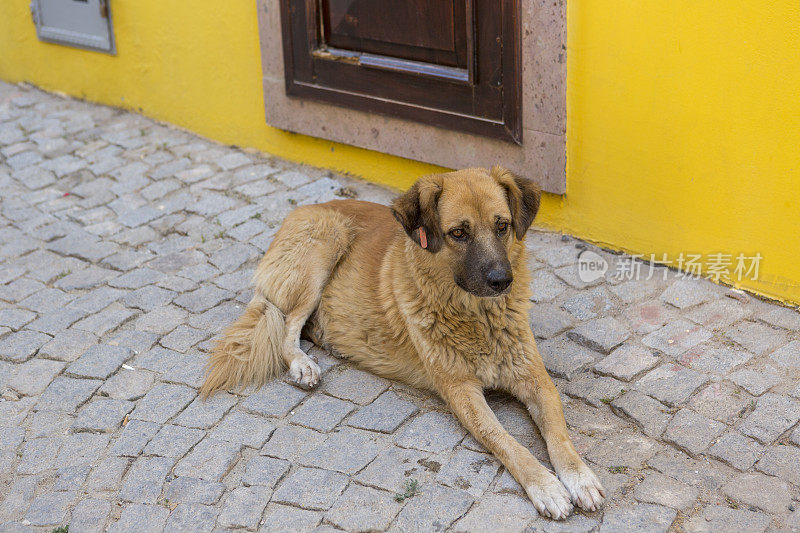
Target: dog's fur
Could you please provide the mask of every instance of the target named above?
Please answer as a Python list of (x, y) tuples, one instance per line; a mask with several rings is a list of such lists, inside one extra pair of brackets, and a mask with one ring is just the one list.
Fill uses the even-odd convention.
[[(538, 209), (540, 192), (534, 183), (495, 166), (492, 170), (472, 169), (423, 177), (390, 207), (351, 199), (298, 208), (287, 217), (255, 273), (255, 295), (242, 316), (227, 330), (212, 355), (202, 394), (249, 384), (262, 384), (288, 367), (290, 377), (301, 386), (314, 387), (320, 379), (320, 367), (298, 348), (302, 331), (311, 340), (338, 352), (360, 367), (378, 375), (437, 392), (477, 440), (498, 457), (524, 488), (540, 514), (561, 520), (570, 514), (573, 503), (587, 510), (597, 510), (604, 500), (604, 489), (596, 476), (578, 455), (567, 432), (560, 397), (544, 367), (529, 325), (530, 278), (523, 239)], [(557, 478), (503, 428), (484, 399), (484, 388), (507, 390), (526, 405), (545, 441)]]

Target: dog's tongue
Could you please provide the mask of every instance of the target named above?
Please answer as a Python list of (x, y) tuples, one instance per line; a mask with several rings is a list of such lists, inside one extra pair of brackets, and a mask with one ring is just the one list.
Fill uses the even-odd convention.
[(424, 227), (419, 227), (419, 232), (420, 244), (423, 249), (427, 249), (427, 240), (426, 233)]

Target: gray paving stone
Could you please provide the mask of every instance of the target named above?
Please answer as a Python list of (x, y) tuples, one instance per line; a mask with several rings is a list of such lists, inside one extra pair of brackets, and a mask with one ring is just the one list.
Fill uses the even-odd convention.
[(134, 407), (133, 403), (125, 400), (105, 399), (97, 399), (83, 407), (79, 412), (77, 417), (71, 426), (74, 431), (112, 432), (118, 428), (126, 415), (131, 412)]
[(37, 315), (35, 313), (21, 309), (8, 308), (0, 310), (0, 326), (5, 326), (15, 331), (35, 319)]
[(80, 465), (61, 468), (57, 470), (56, 477), (53, 487), (53, 491), (66, 491), (79, 489), (84, 483), (91, 469), (91, 465)]
[(336, 526), (349, 531), (385, 530), (390, 524), (402, 507), (401, 503), (395, 502), (389, 494), (372, 488), (351, 484), (339, 498), (334, 505), (326, 515), (326, 519)]
[(629, 381), (639, 374), (654, 367), (660, 361), (647, 350), (634, 344), (623, 344), (612, 352), (598, 363), (594, 365), (594, 369), (599, 373), (612, 376), (625, 381)]
[(73, 361), (82, 355), (91, 346), (97, 343), (97, 337), (92, 333), (79, 330), (70, 329), (57, 334), (39, 350), (39, 356), (62, 361)]
[(350, 428), (342, 428), (341, 430), (331, 433), (327, 439), (301, 457), (298, 462), (303, 465), (341, 472), (348, 474), (354, 474), (371, 462), (377, 455), (381, 448), (379, 437), (372, 433)]
[(732, 371), (736, 367), (745, 364), (753, 357), (753, 354), (743, 350), (724, 347), (718, 347), (704, 343), (696, 346), (683, 353), (677, 360), (682, 364), (702, 371), (725, 375)]
[[(592, 319), (604, 315), (616, 307), (613, 298), (609, 292), (605, 287), (597, 287), (579, 293), (566, 300), (563, 304), (563, 308), (573, 315), (577, 319), (582, 321)], [(579, 280), (577, 285), (570, 283), (572, 285), (581, 288), (585, 285)], [(574, 267), (567, 270), (573, 273), (569, 278), (575, 277)], [(565, 281), (570, 282), (570, 280), (562, 277)]]
[(318, 512), (280, 504), (272, 503), (268, 504), (264, 513), (261, 527), (258, 533), (282, 533), (286, 531), (296, 531), (300, 532), (311, 531), (318, 525), (322, 518), (322, 514)]
[(537, 347), (547, 370), (552, 375), (566, 379), (570, 379), (597, 360), (601, 354), (571, 340), (563, 334), (553, 338), (539, 342)]
[(674, 358), (681, 356), (686, 351), (711, 338), (712, 333), (698, 325), (684, 320), (680, 320), (670, 323), (644, 337), (641, 341), (646, 345), (670, 356)]
[(436, 485), (429, 487), (423, 487), (424, 497), (415, 497), (410, 499), (399, 514), (394, 525), (399, 529), (407, 531), (418, 530), (434, 531), (447, 529), (454, 521), (465, 513), (473, 503), (473, 498), (466, 492), (456, 489)]
[(226, 415), (224, 419), (208, 434), (213, 438), (229, 442), (239, 443), (252, 448), (261, 448), (270, 437), (275, 430), (275, 426), (268, 420), (262, 417), (238, 411), (232, 411)]
[(701, 325), (714, 330), (727, 327), (741, 319), (750, 315), (752, 311), (742, 304), (730, 298), (722, 298), (708, 302), (691, 310), (685, 317)]
[(395, 442), (402, 447), (419, 449), (431, 452), (438, 452), (451, 449), (463, 438), (466, 432), (455, 418), (449, 414), (432, 411), (419, 415), (407, 424), (403, 428), (395, 437)]
[(355, 405), (349, 402), (321, 394), (316, 394), (310, 396), (301, 406), (295, 409), (293, 414), (290, 419), (292, 423), (300, 425), (320, 431), (331, 431), (346, 416), (355, 409)]
[(195, 446), (191, 453), (179, 461), (174, 470), (175, 475), (193, 477), (209, 481), (219, 481), (231, 468), (239, 458), (242, 446), (238, 444), (215, 440), (210, 438), (206, 438)]
[(452, 526), (455, 531), (521, 531), (526, 530), (526, 526), (537, 513), (529, 499), (513, 494), (488, 494), (483, 498), (475, 503), (469, 511)]
[(720, 437), (712, 447), (708, 451), (708, 455), (724, 462), (739, 470), (743, 471), (749, 469), (756, 461), (763, 451), (763, 447), (756, 441), (750, 438), (746, 437), (735, 431), (731, 431)]
[(73, 325), (74, 328), (92, 332), (101, 336), (111, 331), (120, 326), (136, 313), (124, 307), (117, 303), (113, 303), (103, 310), (80, 321)]
[(255, 456), (248, 461), (242, 479), (242, 483), (246, 486), (257, 485), (272, 488), (277, 484), (288, 471), (291, 465), (288, 461), (264, 456)]
[(180, 411), (193, 400), (196, 395), (195, 391), (183, 385), (167, 384), (159, 384), (149, 391), (142, 399), (138, 401), (137, 406), (131, 414), (130, 418), (163, 424)]
[(177, 352), (158, 346), (138, 355), (132, 360), (130, 364), (137, 369), (147, 370), (163, 374), (170, 370), (181, 361), (182, 355)]
[(699, 533), (712, 533), (720, 531), (745, 531), (755, 533), (763, 533), (770, 524), (769, 515), (744, 509), (733, 509), (727, 506), (717, 505), (708, 505), (702, 512), (691, 519), (687, 525), (687, 530)]
[(141, 267), (126, 273), (108, 282), (109, 286), (128, 289), (137, 289), (154, 284), (163, 279), (164, 275), (162, 273), (147, 267)]
[(124, 368), (105, 381), (98, 391), (99, 395), (109, 397), (118, 400), (127, 400), (132, 401), (137, 400), (145, 395), (151, 388), (153, 384), (155, 376), (153, 373), (143, 370), (129, 370)]
[(566, 290), (567, 286), (553, 274), (546, 270), (541, 270), (533, 273), (531, 286), (532, 294), (531, 298), (533, 302), (539, 303), (552, 301)]
[(755, 507), (769, 513), (780, 514), (787, 512), (790, 501), (790, 492), (789, 485), (780, 479), (755, 472), (738, 474), (723, 486), (722, 491), (728, 498), (746, 505)]
[(37, 479), (34, 477), (18, 477), (11, 485), (9, 490), (5, 494), (3, 501), (0, 504), (0, 515), (5, 517), (16, 516), (22, 517), (22, 516), (29, 506), (34, 497)]
[(93, 265), (85, 269), (71, 273), (60, 279), (54, 283), (55, 287), (68, 291), (76, 289), (88, 289), (99, 285), (119, 275), (114, 271), (98, 267)]
[(137, 319), (136, 324), (137, 329), (162, 335), (168, 333), (187, 320), (189, 314), (184, 310), (172, 305), (160, 307), (154, 309)]
[(771, 305), (761, 309), (756, 318), (771, 325), (794, 331), (800, 331), (800, 312), (796, 309), (792, 309)]
[(92, 469), (86, 482), (88, 491), (114, 491), (118, 490), (130, 463), (129, 458), (112, 456), (104, 459), (96, 466)]
[(724, 382), (712, 382), (693, 396), (688, 405), (693, 410), (706, 417), (730, 424), (735, 424), (750, 404), (752, 396), (730, 383)]
[(703, 452), (725, 429), (725, 425), (719, 422), (708, 419), (688, 409), (682, 409), (677, 412), (668, 425), (663, 438), (695, 456)]
[(283, 480), (275, 491), (272, 497), (273, 502), (298, 506), (313, 510), (325, 510), (329, 509), (348, 484), (347, 476), (341, 473), (313, 468), (299, 468), (289, 473)]
[(198, 397), (175, 419), (174, 423), (178, 425), (193, 428), (208, 429), (217, 423), (235, 404), (237, 400), (236, 397), (225, 392), (220, 392), (207, 399)]
[(675, 281), (662, 293), (660, 297), (662, 301), (680, 309), (684, 309), (716, 299), (717, 295), (713, 290), (709, 288), (707, 283), (700, 280), (680, 279)]
[(21, 474), (36, 474), (46, 471), (53, 467), (55, 458), (63, 442), (63, 438), (59, 437), (52, 438), (38, 438), (29, 440), (23, 445), (21, 459), (17, 467), (17, 472)]
[(76, 379), (62, 376), (58, 376), (51, 382), (39, 398), (35, 408), (38, 410), (58, 410), (70, 413), (76, 411), (81, 405), (87, 401), (98, 388), (102, 382), (98, 380), (82, 379)]
[(800, 449), (796, 447), (788, 445), (777, 445), (768, 447), (763, 455), (756, 465), (756, 469), (767, 474), (772, 475), (796, 485), (800, 485)]
[(629, 506), (623, 506), (605, 511), (603, 521), (599, 531), (603, 533), (608, 532), (640, 532), (644, 533), (667, 532), (675, 519), (677, 512), (669, 508), (651, 504), (642, 503)]
[(325, 439), (325, 435), (316, 431), (298, 426), (290, 425), (277, 428), (269, 439), (262, 448), (260, 454), (268, 456), (289, 459), (295, 459), (318, 445)]
[(232, 298), (234, 294), (228, 291), (212, 286), (206, 285), (194, 291), (182, 294), (175, 299), (174, 303), (188, 310), (193, 313), (201, 313), (217, 305), (223, 301)]
[(585, 452), (584, 456), (594, 463), (609, 467), (627, 467), (633, 469), (640, 469), (644, 462), (648, 460), (659, 451), (660, 445), (650, 438), (630, 431), (614, 432), (604, 440), (597, 443)]
[(164, 491), (164, 497), (171, 502), (180, 503), (197, 503), (201, 504), (212, 505), (218, 502), (225, 490), (225, 485), (219, 482), (208, 481), (189, 477), (175, 477), (166, 484)]
[(119, 520), (111, 525), (107, 531), (110, 533), (138, 533), (144, 531), (162, 531), (165, 525), (169, 514), (169, 509), (156, 505), (133, 504), (125, 507)]
[(691, 394), (707, 382), (709, 377), (696, 371), (678, 365), (664, 364), (644, 375), (635, 385), (636, 389), (670, 406), (679, 406), (686, 402)]
[(775, 370), (768, 366), (764, 366), (758, 369), (754, 368), (742, 368), (732, 373), (727, 377), (729, 379), (755, 396), (759, 396), (780, 382), (780, 375)]
[(42, 359), (33, 359), (21, 364), (16, 365), (13, 377), (8, 380), (7, 385), (22, 395), (32, 396), (40, 394), (61, 371), (64, 367), (65, 363), (57, 361), (53, 361)]
[(605, 317), (586, 322), (566, 334), (569, 338), (591, 349), (607, 354), (617, 346), (623, 342), (629, 337), (630, 333), (628, 329), (625, 325), (613, 318), (609, 317)]
[(44, 494), (34, 499), (25, 516), (26, 521), (34, 526), (55, 526), (60, 524), (65, 521), (68, 507), (76, 498), (77, 494), (73, 492), (52, 492), (54, 493)]
[(219, 511), (213, 507), (197, 504), (179, 504), (171, 513), (166, 522), (165, 531), (184, 532), (188, 533), (201, 532), (209, 532), (213, 531)]
[(139, 455), (150, 440), (156, 435), (160, 428), (160, 425), (155, 423), (137, 420), (130, 420), (123, 430), (112, 448), (112, 453), (123, 456), (135, 457)]
[(61, 467), (76, 466), (90, 464), (96, 461), (101, 456), (108, 446), (109, 442), (109, 435), (85, 433), (67, 435), (56, 459), (56, 463)]
[(747, 321), (743, 321), (725, 330), (725, 336), (731, 340), (742, 346), (749, 351), (759, 355), (769, 352), (780, 346), (784, 345), (788, 340), (786, 333), (782, 331), (763, 324)]
[(490, 455), (462, 449), (457, 451), (450, 461), (441, 469), (436, 478), (439, 483), (453, 488), (457, 488), (465, 491), (477, 499), (484, 493), (494, 479), (501, 466), (500, 462)]
[(637, 391), (630, 391), (615, 400), (611, 404), (615, 411), (621, 412), (635, 421), (642, 429), (644, 433), (653, 438), (658, 438), (662, 435), (668, 424), (670, 419), (668, 412), (664, 405), (648, 396), (642, 394)]
[(698, 497), (699, 493), (696, 487), (689, 486), (657, 472), (650, 472), (641, 483), (637, 485), (634, 491), (634, 496), (639, 502), (655, 504), (678, 510), (686, 509), (693, 505)]
[(238, 487), (232, 490), (224, 499), (223, 506), (218, 518), (218, 524), (224, 528), (235, 528), (239, 527), (251, 529), (257, 528), (264, 510), (272, 494), (272, 490), (266, 487), (256, 486), (249, 487)]
[(184, 384), (196, 389), (200, 387), (205, 380), (206, 368), (208, 360), (208, 356), (201, 353), (190, 353), (181, 355), (177, 358), (176, 362), (166, 373), (163, 377), (163, 381), (180, 384)]
[(389, 381), (366, 372), (351, 368), (346, 368), (327, 374), (323, 381), (321, 390), (332, 396), (363, 405), (370, 403), (389, 387)]
[(106, 379), (118, 369), (133, 353), (130, 349), (123, 347), (100, 344), (90, 346), (84, 354), (67, 368), (66, 372), (74, 376), (88, 378)]
[(202, 430), (189, 428), (168, 424), (163, 426), (144, 448), (142, 452), (146, 455), (155, 455), (164, 457), (181, 458), (206, 435)]
[(770, 356), (777, 364), (784, 368), (791, 369), (800, 369), (800, 341), (795, 340), (776, 350)]
[(70, 530), (91, 533), (101, 533), (105, 531), (105, 524), (111, 511), (111, 502), (97, 498), (88, 498), (80, 501), (72, 511), (69, 526)]
[(165, 347), (180, 352), (185, 352), (195, 345), (209, 336), (207, 332), (184, 325), (180, 325), (171, 332), (160, 340), (160, 344)]
[(770, 393), (768, 393), (758, 399), (755, 410), (747, 416), (739, 428), (741, 432), (756, 439), (765, 445), (771, 443), (800, 420), (800, 403), (789, 398)]
[(46, 288), (27, 297), (18, 304), (23, 307), (39, 313), (48, 313), (60, 310), (70, 302), (75, 299), (75, 295), (66, 293), (60, 290), (51, 288)]
[(155, 503), (161, 494), (162, 486), (175, 461), (171, 458), (161, 457), (139, 457), (133, 464), (128, 471), (119, 494), (120, 499), (137, 503)]
[(4, 337), (0, 338), (0, 359), (4, 359), (13, 362), (23, 362), (29, 359), (46, 343), (51, 340), (50, 336), (43, 333), (23, 330), (18, 332), (12, 333)]
[(587, 373), (580, 376), (567, 383), (563, 390), (567, 395), (576, 398), (582, 399), (595, 407), (599, 407), (604, 404), (608, 404), (625, 392), (626, 384), (615, 379), (607, 377), (598, 377)]
[(141, 309), (145, 311), (151, 311), (162, 306), (169, 304), (176, 296), (175, 292), (167, 290), (151, 285), (147, 285), (128, 294), (122, 301), (126, 306)]
[(386, 391), (370, 404), (360, 409), (347, 420), (348, 425), (359, 428), (387, 433), (392, 433), (407, 419), (418, 411), (416, 405), (403, 399), (392, 391)]

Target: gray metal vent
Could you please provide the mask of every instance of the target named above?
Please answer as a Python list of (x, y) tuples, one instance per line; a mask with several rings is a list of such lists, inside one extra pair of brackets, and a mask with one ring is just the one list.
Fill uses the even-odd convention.
[(39, 40), (68, 45), (116, 54), (109, 4), (109, 0), (31, 0), (31, 9)]

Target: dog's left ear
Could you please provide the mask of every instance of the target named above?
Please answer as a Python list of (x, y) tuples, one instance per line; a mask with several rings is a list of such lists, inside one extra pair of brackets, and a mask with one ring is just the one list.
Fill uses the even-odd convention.
[(395, 218), (399, 221), (410, 238), (417, 244), (431, 253), (437, 252), (441, 249), (444, 237), (442, 231), (438, 213), (438, 202), (442, 189), (441, 181), (434, 176), (428, 176), (419, 179), (408, 191), (393, 202), (391, 210)]
[(513, 226), (517, 240), (522, 240), (533, 221), (539, 209), (541, 192), (539, 186), (531, 180), (520, 177), (501, 167), (496, 166), (491, 169), (491, 174), (500, 185), (506, 190), (507, 198), (511, 213)]

